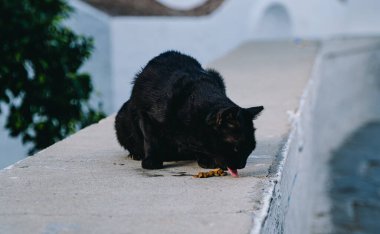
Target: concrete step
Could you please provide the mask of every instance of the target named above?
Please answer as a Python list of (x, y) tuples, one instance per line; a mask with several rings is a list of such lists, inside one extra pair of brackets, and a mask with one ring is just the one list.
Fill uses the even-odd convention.
[(0, 233), (194, 233), (259, 233), (267, 214), (274, 187), (279, 154), (288, 138), (291, 129), (288, 119), (288, 112), (293, 112), (297, 110), (304, 87), (308, 80), (318, 47), (318, 42), (304, 42), (297, 44), (290, 42), (249, 42), (209, 65), (221, 72), (225, 79), (229, 97), (243, 107), (258, 105), (266, 106), (264, 112), (256, 121), (258, 147), (250, 157), (246, 168), (240, 171), (241, 178), (233, 178), (229, 176), (204, 179), (197, 179), (190, 176), (202, 170), (193, 162), (166, 163), (164, 170), (142, 170), (139, 162), (126, 158), (128, 153), (119, 146), (116, 140), (113, 126), (114, 116), (109, 117), (97, 124), (91, 126), (44, 150), (33, 156), (0, 171)]

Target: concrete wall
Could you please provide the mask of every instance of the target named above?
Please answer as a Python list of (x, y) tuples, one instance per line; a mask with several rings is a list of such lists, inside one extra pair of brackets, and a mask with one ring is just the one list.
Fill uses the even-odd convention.
[[(379, 223), (368, 227), (369, 222), (380, 219), (380, 199), (377, 188), (379, 188), (376, 174), (376, 162), (380, 161), (380, 156), (374, 143), (378, 141), (379, 132), (373, 134), (367, 127), (372, 126), (372, 131), (376, 131), (376, 125), (380, 120), (380, 39), (341, 42), (335, 41), (326, 46), (326, 50), (333, 51), (326, 55), (326, 62), (322, 65), (321, 84), (318, 90), (319, 97), (316, 103), (315, 122), (314, 141), (314, 157), (320, 156), (325, 164), (321, 164), (327, 175), (325, 181), (321, 181), (320, 187), (325, 189), (320, 192), (330, 200), (331, 206), (327, 214), (331, 216), (331, 220), (335, 233), (350, 233), (354, 232), (375, 233), (380, 227)], [(320, 211), (316, 208), (322, 207), (323, 201), (316, 200), (314, 215), (323, 214), (324, 210)], [(317, 170), (315, 176), (322, 172)], [(344, 208), (338, 211), (337, 207)], [(371, 209), (371, 213), (365, 211)], [(353, 140), (357, 142), (351, 144)], [(371, 139), (363, 140), (370, 137)]]
[(294, 128), (292, 136), (282, 154), (283, 160), (274, 178), (278, 179), (268, 217), (264, 226), (263, 233), (275, 233), (279, 231), (287, 233), (374, 233), (380, 226), (375, 220), (379, 220), (380, 214), (379, 179), (380, 151), (378, 141), (379, 137), (380, 109), (380, 69), (380, 39), (358, 39), (354, 40), (338, 40), (325, 42), (321, 53), (315, 65), (314, 72), (303, 98), (299, 112), (295, 114), (293, 120)]
[(115, 110), (112, 101), (113, 94), (112, 85), (113, 80), (111, 70), (112, 61), (111, 58), (111, 44), (110, 19), (107, 15), (79, 1), (74, 0), (69, 3), (75, 8), (74, 12), (66, 23), (68, 26), (79, 34), (93, 37), (94, 41), (94, 49), (90, 58), (81, 69), (82, 71), (90, 73), (94, 87), (94, 92), (92, 96), (92, 104), (96, 106), (100, 102), (101, 102), (106, 113), (111, 113)]
[[(378, 26), (380, 22), (380, 16), (378, 13), (380, 10), (380, 2), (375, 0), (352, 1), (340, 0), (316, 0), (312, 1), (294, 0), (260, 0), (252, 2), (250, 17), (250, 35), (256, 39), (276, 39), (277, 34), (280, 38), (285, 36), (278, 33), (287, 28), (291, 29), (291, 37), (314, 39), (324, 39), (335, 36), (350, 35), (379, 35), (380, 29)], [(272, 33), (261, 35), (260, 33), (262, 28), (271, 28)], [(281, 9), (273, 13), (273, 8)], [(272, 12), (272, 17), (267, 16)], [(284, 20), (289, 23), (284, 24)]]
[(377, 25), (380, 25), (380, 18), (379, 14), (380, 8), (380, 1), (376, 0), (367, 0), (363, 1), (346, 1), (346, 5), (347, 11), (345, 14), (342, 27), (346, 28), (345, 33), (352, 35), (362, 34), (373, 35), (379, 35), (380, 27)]

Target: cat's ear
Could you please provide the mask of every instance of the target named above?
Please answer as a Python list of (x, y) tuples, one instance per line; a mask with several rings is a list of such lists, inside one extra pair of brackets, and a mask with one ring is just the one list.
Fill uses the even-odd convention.
[(226, 108), (220, 109), (214, 112), (209, 114), (206, 118), (206, 123), (211, 126), (218, 127), (225, 123), (227, 123), (232, 124), (237, 123), (237, 118), (240, 108), (238, 107), (228, 107), (230, 108)]
[(255, 106), (257, 107), (252, 107), (244, 109), (246, 110), (251, 114), (252, 118), (252, 119), (256, 119), (264, 109), (264, 107), (262, 106)]

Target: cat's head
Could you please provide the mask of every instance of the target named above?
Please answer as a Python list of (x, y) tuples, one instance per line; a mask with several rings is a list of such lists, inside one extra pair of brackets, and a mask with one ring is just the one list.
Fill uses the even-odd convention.
[(261, 112), (264, 109), (263, 106), (259, 106), (248, 108), (243, 108), (236, 106), (223, 108), (209, 114), (206, 119), (206, 122), (211, 129), (215, 136), (214, 142), (215, 156), (214, 160), (221, 168), (228, 168), (231, 174), (237, 176), (237, 169), (241, 169), (246, 166), (247, 158), (256, 147), (255, 132), (253, 121)]

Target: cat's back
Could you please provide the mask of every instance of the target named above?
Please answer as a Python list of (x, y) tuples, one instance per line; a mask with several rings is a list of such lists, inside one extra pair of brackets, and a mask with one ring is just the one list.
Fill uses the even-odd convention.
[(202, 70), (202, 68), (199, 62), (190, 56), (181, 53), (176, 51), (167, 51), (157, 56), (150, 60), (140, 73), (138, 73), (135, 79), (134, 84), (138, 86), (143, 85), (149, 85), (147, 84), (156, 85), (165, 84), (171, 79), (176, 79), (175, 74), (182, 73), (186, 73), (191, 74), (197, 71)]
[(146, 69), (154, 69), (159, 71), (161, 70), (174, 71), (180, 69), (189, 71), (202, 69), (201, 65), (197, 60), (190, 56), (181, 53), (176, 51), (169, 51), (162, 53), (151, 60), (150, 60), (145, 68)]
[(204, 102), (209, 102), (214, 99), (218, 99), (225, 96), (225, 90), (223, 81), (221, 77), (217, 72), (209, 69), (204, 70), (199, 62), (190, 56), (174, 51), (167, 51), (153, 58), (148, 63), (136, 77), (130, 100), (132, 104), (141, 111), (148, 113), (152, 118), (162, 122), (167, 118), (167, 113), (176, 113), (181, 110), (187, 110), (195, 101), (199, 105)]

